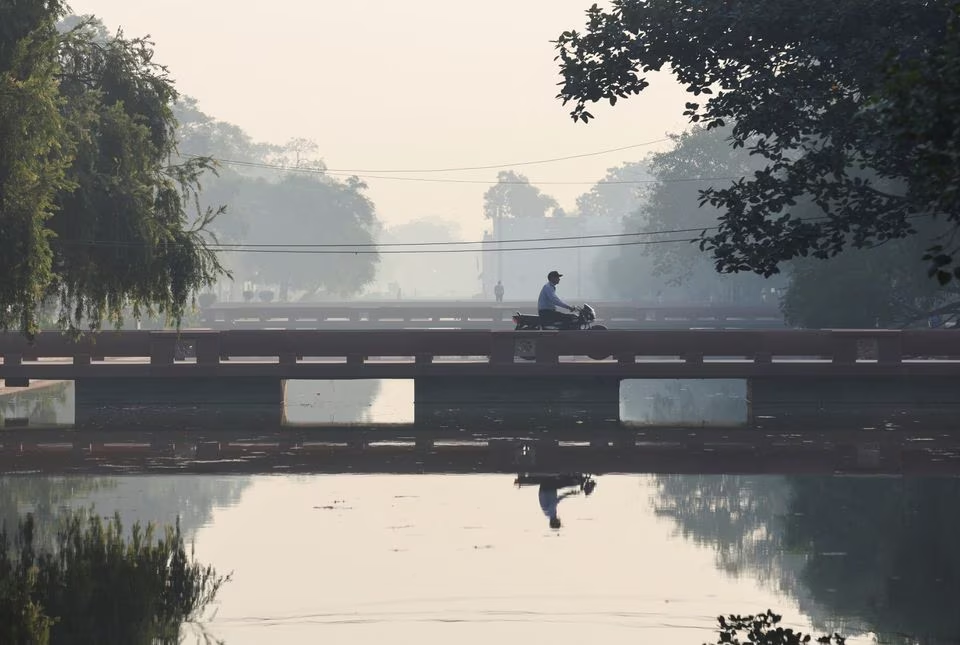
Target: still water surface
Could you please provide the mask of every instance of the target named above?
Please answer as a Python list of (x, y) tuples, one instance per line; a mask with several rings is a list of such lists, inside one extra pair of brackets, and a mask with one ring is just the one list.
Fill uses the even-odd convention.
[(346, 642), (488, 643), (492, 640), (567, 643), (655, 643), (697, 644), (714, 641), (715, 617), (721, 613), (745, 613), (774, 608), (795, 628), (839, 629), (858, 635), (851, 643), (873, 642), (872, 629), (883, 634), (933, 632), (949, 643), (958, 619), (949, 610), (957, 599), (955, 507), (960, 489), (953, 478), (721, 476), (599, 476), (592, 496), (575, 495), (560, 502), (561, 530), (549, 530), (535, 488), (517, 488), (509, 475), (342, 475), (225, 477), (195, 476), (127, 476), (112, 478), (26, 476), (1, 478), (5, 514), (13, 512), (19, 492), (37, 499), (53, 489), (62, 504), (95, 506), (104, 516), (119, 510), (126, 520), (173, 522), (179, 515), (201, 561), (233, 575), (206, 619), (209, 630), (228, 644)]
[[(776, 610), (792, 628), (852, 634), (851, 643), (960, 643), (960, 513), (960, 479), (952, 477), (673, 475), (598, 475), (592, 496), (575, 495), (559, 503), (562, 529), (550, 530), (535, 488), (516, 488), (513, 475), (189, 475), (55, 476), (25, 473), (0, 477), (0, 520), (10, 523), (29, 510), (50, 526), (60, 506), (94, 506), (103, 516), (119, 512), (127, 527), (136, 520), (172, 523), (179, 518), (201, 562), (232, 576), (205, 617), (205, 628), (228, 645), (397, 642), (486, 644), (498, 638), (503, 642), (699, 644), (716, 641), (716, 615)], [(413, 388), (403, 382), (300, 382), (287, 389), (286, 423), (410, 423)], [(636, 421), (736, 423), (744, 396), (738, 383), (711, 384), (709, 392), (679, 381), (624, 390), (622, 404)], [(31, 417), (31, 423), (70, 424), (73, 387), (60, 385), (9, 398), (0, 407), (5, 415)]]

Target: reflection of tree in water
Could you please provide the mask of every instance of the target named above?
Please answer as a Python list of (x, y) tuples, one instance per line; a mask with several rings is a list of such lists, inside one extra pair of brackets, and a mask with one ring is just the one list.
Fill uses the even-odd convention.
[(56, 477), (25, 475), (0, 476), (0, 525), (6, 526), (11, 533), (18, 525), (19, 519), (26, 513), (33, 513), (35, 518), (39, 543), (45, 545), (52, 544), (52, 534), (55, 530), (55, 521), (60, 509), (70, 505), (101, 488), (112, 486), (112, 480), (108, 478), (90, 477)]
[(956, 611), (960, 600), (960, 519), (957, 514), (960, 497), (960, 480), (953, 478), (808, 478), (791, 478), (793, 514), (787, 524), (787, 544), (809, 555), (801, 580), (816, 599), (842, 615), (859, 617), (866, 627), (882, 634), (911, 636), (918, 643), (960, 643), (960, 614)]
[(960, 495), (960, 481), (953, 479), (914, 479), (809, 477), (666, 476), (658, 478), (657, 513), (674, 519), (682, 536), (716, 549), (718, 567), (736, 576), (747, 572), (793, 596), (818, 630), (839, 630), (849, 634), (871, 631), (882, 635), (882, 642), (960, 642), (960, 618), (955, 611), (960, 595), (960, 557), (957, 553), (960, 523), (955, 514)]
[[(727, 573), (738, 577), (745, 573), (753, 574), (764, 581), (780, 581), (783, 568), (795, 568), (797, 558), (783, 550), (783, 525), (781, 519), (787, 511), (789, 488), (783, 477), (717, 475), (712, 476), (666, 475), (657, 477), (658, 496), (655, 505), (657, 515), (671, 518), (676, 522), (678, 531), (683, 537), (703, 546), (709, 546), (715, 549), (717, 567)], [(794, 591), (795, 585), (787, 583), (785, 591)]]
[(66, 507), (87, 507), (94, 505), (98, 514), (111, 516), (118, 511), (125, 527), (129, 528), (136, 522), (146, 523), (173, 524), (179, 515), (184, 536), (188, 539), (209, 521), (215, 508), (235, 505), (251, 480), (247, 477), (213, 477), (193, 475), (159, 476), (126, 476), (111, 478), (99, 478), (83, 476), (55, 477), (27, 475), (0, 477), (0, 521), (5, 521), (7, 526), (15, 526), (18, 518), (29, 511), (35, 514), (41, 535), (51, 536), (59, 510)]
[(73, 390), (72, 383), (62, 382), (35, 389), (27, 389), (22, 392), (10, 394), (0, 397), (0, 422), (9, 417), (28, 418), (31, 425), (53, 425), (66, 422), (67, 412), (73, 408), (72, 394)]
[(285, 418), (288, 423), (360, 423), (371, 422), (371, 406), (381, 390), (381, 382), (376, 380), (351, 380), (329, 381), (293, 380), (287, 382), (285, 394)]
[(632, 380), (624, 382), (623, 412), (626, 419), (643, 423), (692, 423), (703, 422), (720, 424), (745, 422), (746, 416), (746, 387), (744, 381), (732, 380)]
[(235, 505), (251, 481), (249, 477), (235, 476), (231, 477), (191, 475), (152, 476), (126, 476), (114, 478), (112, 488), (100, 488), (77, 502), (87, 507), (93, 503), (100, 514), (111, 515), (117, 510), (127, 527), (138, 521), (144, 524), (151, 521), (163, 524), (172, 524), (179, 517), (184, 536), (190, 538), (212, 518), (214, 509)]

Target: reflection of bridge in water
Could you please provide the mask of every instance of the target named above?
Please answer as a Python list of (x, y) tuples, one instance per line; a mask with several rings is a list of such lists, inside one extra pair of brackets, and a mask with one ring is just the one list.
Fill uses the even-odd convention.
[(225, 431), (190, 432), (33, 430), (9, 430), (0, 434), (0, 473), (74, 473), (109, 474), (145, 472), (234, 473), (487, 473), (542, 472), (740, 474), (841, 474), (960, 475), (960, 440), (947, 431), (918, 432), (869, 430), (767, 431), (756, 429), (684, 429), (680, 428), (518, 432), (442, 432), (412, 428), (341, 427), (299, 431), (290, 429), (256, 434)]

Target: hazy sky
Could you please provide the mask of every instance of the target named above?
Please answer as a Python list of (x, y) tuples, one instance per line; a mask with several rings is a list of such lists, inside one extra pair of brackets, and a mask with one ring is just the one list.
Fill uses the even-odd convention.
[[(395, 170), (490, 165), (586, 153), (654, 140), (683, 129), (683, 91), (666, 76), (640, 98), (592, 111), (601, 118), (588, 125), (573, 123), (556, 96), (559, 77), (550, 41), (564, 30), (583, 26), (583, 12), (593, 0), (489, 0), (481, 4), (442, 0), (273, 0), (267, 3), (218, 0), (74, 0), (73, 12), (100, 16), (110, 30), (121, 26), (128, 36), (151, 35), (156, 44), (156, 60), (168, 66), (181, 92), (196, 98), (204, 112), (244, 128), (254, 139), (280, 144), (293, 137), (313, 138), (330, 170)], [(484, 184), (368, 179), (370, 194), (388, 226), (432, 214), (457, 220), (466, 238), (476, 240), (484, 226), (481, 209)], [(540, 185), (567, 207), (609, 168), (664, 147), (663, 143), (623, 152), (520, 168), (533, 182), (585, 182), (581, 185)], [(402, 175), (493, 182), (498, 171), (494, 170)]]

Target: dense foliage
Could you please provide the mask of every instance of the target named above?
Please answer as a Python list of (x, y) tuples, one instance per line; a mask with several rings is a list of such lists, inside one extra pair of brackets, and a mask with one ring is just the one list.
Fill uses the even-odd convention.
[(208, 247), (207, 228), (220, 208), (200, 208), (196, 201), (202, 174), (213, 166), (206, 156), (174, 162), (176, 122), (171, 108), (178, 95), (165, 69), (154, 61), (150, 42), (106, 35), (97, 23), (81, 22), (61, 33), (56, 27), (66, 8), (55, 0), (0, 4), (0, 272), (0, 328), (16, 327), (33, 334), (44, 304), (54, 301), (61, 326), (98, 328), (105, 321), (118, 323), (126, 310), (137, 316), (155, 309), (179, 323), (196, 291), (225, 273), (215, 253)]
[(5, 530), (0, 530), (0, 642), (22, 645), (92, 645), (102, 643), (126, 643), (132, 645), (180, 645), (184, 623), (195, 620), (229, 577), (218, 576), (212, 568), (199, 565), (187, 551), (178, 525), (167, 529), (158, 537), (153, 526), (134, 526), (127, 538), (118, 516), (106, 523), (93, 513), (66, 513), (52, 550), (36, 548), (32, 514), (20, 522), (13, 544)]
[[(589, 122), (588, 103), (607, 99), (611, 104), (648, 88), (647, 74), (663, 70), (675, 75), (692, 96), (685, 113), (692, 122), (714, 127), (731, 126), (730, 146), (745, 148), (763, 162), (763, 167), (702, 191), (701, 201), (721, 210), (719, 228), (704, 234), (702, 247), (712, 252), (717, 269), (726, 272), (752, 271), (768, 276), (778, 271), (782, 262), (799, 257), (829, 258), (849, 246), (865, 246), (914, 234), (916, 218), (941, 218), (955, 228), (960, 224), (960, 202), (956, 201), (958, 125), (956, 114), (958, 48), (952, 0), (869, 0), (756, 3), (748, 0), (614, 0), (610, 9), (589, 8), (585, 30), (563, 32), (556, 41), (563, 79), (560, 98), (573, 103), (572, 118)], [(931, 271), (947, 282), (956, 246), (948, 241), (929, 255)]]

